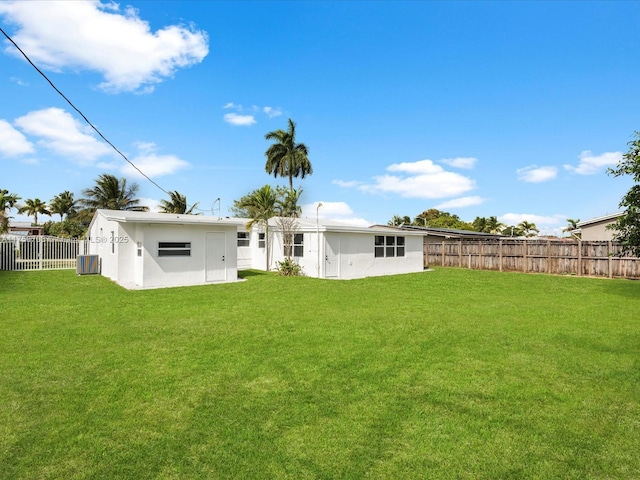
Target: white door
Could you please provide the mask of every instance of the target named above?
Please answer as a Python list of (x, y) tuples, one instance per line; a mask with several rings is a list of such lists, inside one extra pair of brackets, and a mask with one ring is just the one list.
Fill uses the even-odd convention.
[(339, 236), (329, 235), (325, 235), (325, 278), (334, 278), (339, 277), (340, 271), (340, 240)]
[(205, 280), (211, 282), (226, 281), (226, 274), (225, 255), (226, 251), (225, 234), (224, 232), (206, 232), (205, 271)]

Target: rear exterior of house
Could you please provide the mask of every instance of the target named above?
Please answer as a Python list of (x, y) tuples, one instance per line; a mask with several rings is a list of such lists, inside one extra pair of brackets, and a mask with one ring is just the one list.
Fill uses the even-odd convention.
[(100, 257), (102, 274), (126, 288), (139, 289), (195, 285), (237, 281), (237, 271), (236, 222), (203, 216), (97, 210), (89, 228), (89, 253)]
[[(302, 267), (305, 275), (318, 278), (339, 279), (352, 279), (373, 276), (420, 272), (423, 268), (422, 232), (405, 232), (395, 228), (380, 227), (376, 228), (356, 227), (323, 220), (316, 222), (305, 219), (297, 220), (291, 236), (291, 245), (285, 245), (284, 237), (276, 219), (270, 222), (269, 235), (269, 270), (277, 269), (277, 263), (284, 260), (289, 251), (293, 260)], [(257, 226), (247, 232), (243, 222), (238, 229), (238, 252), (239, 264), (246, 268), (267, 270), (266, 243), (266, 230)]]

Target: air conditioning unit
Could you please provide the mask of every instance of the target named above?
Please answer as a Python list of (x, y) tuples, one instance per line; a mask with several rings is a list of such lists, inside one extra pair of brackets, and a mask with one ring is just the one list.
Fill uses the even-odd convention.
[(77, 255), (76, 273), (79, 275), (100, 274), (101, 266), (99, 255)]

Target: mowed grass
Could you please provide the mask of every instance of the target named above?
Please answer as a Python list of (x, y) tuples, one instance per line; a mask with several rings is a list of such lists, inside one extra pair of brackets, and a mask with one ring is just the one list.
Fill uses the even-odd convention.
[(101, 277), (77, 276), (71, 271), (39, 272), (0, 272), (0, 477), (8, 479), (186, 478), (381, 479), (423, 478), (444, 479), (634, 479), (640, 477), (640, 282), (446, 269), (431, 272), (351, 281), (330, 281), (247, 272), (243, 283), (129, 292)]

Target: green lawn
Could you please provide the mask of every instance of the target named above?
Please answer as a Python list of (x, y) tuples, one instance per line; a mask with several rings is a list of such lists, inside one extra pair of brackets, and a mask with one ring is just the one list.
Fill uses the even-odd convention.
[(640, 282), (448, 269), (433, 272), (349, 281), (329, 281), (247, 272), (245, 283), (128, 292), (99, 276), (76, 277), (73, 271), (33, 272), (0, 272), (0, 477), (4, 479), (236, 478), (513, 479), (640, 479)]

